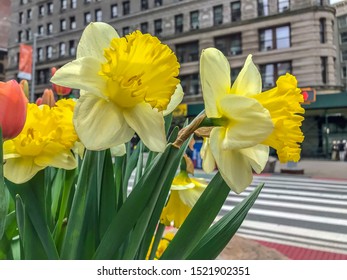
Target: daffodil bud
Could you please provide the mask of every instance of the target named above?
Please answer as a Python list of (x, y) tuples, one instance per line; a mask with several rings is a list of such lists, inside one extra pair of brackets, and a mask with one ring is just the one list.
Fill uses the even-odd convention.
[(42, 104), (45, 104), (49, 106), (50, 107), (54, 107), (56, 102), (55, 100), (53, 91), (50, 89), (45, 89), (43, 94), (42, 97)]
[[(52, 83), (52, 87), (55, 93), (56, 91), (57, 95), (64, 96), (70, 94), (72, 89), (71, 88), (62, 86)], [(52, 67), (51, 70), (51, 72), (52, 78), (57, 70), (56, 67)]]
[(27, 105), (28, 101), (25, 95), (21, 86), (14, 80), (11, 80), (7, 82), (0, 82), (0, 125), (2, 129), (3, 139), (6, 140), (11, 139), (17, 136), (22, 130), (24, 126), (26, 119)]

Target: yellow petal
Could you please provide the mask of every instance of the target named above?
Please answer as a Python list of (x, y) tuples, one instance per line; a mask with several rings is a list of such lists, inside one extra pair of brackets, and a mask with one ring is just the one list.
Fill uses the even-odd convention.
[(261, 92), (262, 88), (261, 76), (257, 68), (254, 64), (252, 60), (252, 55), (248, 55), (244, 65), (236, 79), (230, 91), (230, 93), (235, 94), (246, 96), (248, 96), (259, 93)]
[(200, 69), (201, 83), (206, 114), (210, 118), (217, 118), (221, 117), (217, 107), (217, 103), (221, 97), (228, 93), (230, 89), (230, 65), (228, 61), (224, 55), (218, 50), (214, 48), (209, 48), (202, 51), (200, 62)]
[(8, 159), (4, 165), (4, 176), (10, 181), (17, 184), (21, 184), (26, 182), (32, 178), (39, 171), (45, 168), (44, 166), (39, 166), (34, 163), (34, 157), (21, 157), (17, 158), (14, 158)]
[(101, 22), (97, 22), (93, 23), (90, 23), (85, 29), (82, 34), (77, 50), (77, 58), (89, 56), (93, 57), (97, 57), (101, 61), (105, 61), (104, 54), (104, 49), (109, 47), (110, 43), (113, 38), (118, 38), (119, 36), (115, 29), (111, 25)]
[(81, 141), (87, 149), (94, 150), (100, 150), (105, 149), (128, 142), (134, 134), (134, 130), (127, 125), (121, 111), (117, 108), (115, 104), (92, 94), (85, 94), (79, 98), (76, 105), (74, 115), (74, 123), (76, 131)]
[(241, 149), (240, 152), (241, 153), (248, 158), (248, 160), (252, 167), (255, 172), (259, 174), (263, 171), (268, 160), (269, 154), (269, 148), (268, 146), (259, 144), (253, 147), (245, 149)]
[(216, 168), (215, 160), (214, 160), (210, 147), (210, 138), (203, 138), (203, 143), (201, 148), (200, 153), (202, 160), (202, 166), (203, 170), (207, 173), (209, 173), (213, 172)]
[(246, 157), (238, 150), (223, 149), (220, 144), (223, 140), (223, 134), (218, 131), (224, 128), (214, 128), (211, 133), (211, 140), (210, 144), (211, 150), (215, 159), (219, 171), (221, 175), (227, 184), (234, 192), (239, 193), (243, 191), (249, 186), (252, 181), (253, 176), (252, 172), (252, 168), (250, 163), (247, 157)]
[(124, 110), (124, 116), (126, 121), (131, 128), (138, 134), (140, 138), (147, 147), (152, 151), (159, 152), (163, 152), (166, 146), (166, 140), (164, 124), (163, 114), (156, 109), (154, 109), (147, 103), (141, 103), (132, 108), (133, 109)]
[(269, 113), (259, 102), (254, 99), (236, 95), (227, 95), (221, 99), (220, 106), (220, 110), (225, 118), (227, 118), (227, 123), (224, 128), (226, 128), (224, 138), (220, 145), (227, 149), (238, 149), (251, 147), (264, 141), (271, 133), (273, 129), (273, 124)]
[(184, 94), (183, 89), (181, 85), (182, 84), (177, 84), (176, 89), (174, 93), (171, 97), (170, 101), (166, 109), (166, 110), (163, 111), (163, 115), (165, 116), (170, 114), (181, 102), (183, 98)]
[(83, 57), (66, 64), (62, 67), (57, 70), (55, 74), (51, 79), (51, 82), (58, 85), (84, 90), (101, 96), (106, 89), (106, 81), (104, 77), (98, 74), (101, 66), (101, 62), (95, 58), (91, 57)]

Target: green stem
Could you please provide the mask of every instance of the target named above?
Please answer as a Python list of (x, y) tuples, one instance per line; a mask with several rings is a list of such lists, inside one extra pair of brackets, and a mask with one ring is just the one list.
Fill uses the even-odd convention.
[(152, 247), (151, 248), (150, 257), (149, 255), (149, 260), (153, 260), (156, 254), (157, 249), (161, 239), (165, 230), (165, 225), (160, 223), (159, 223), (155, 236)]

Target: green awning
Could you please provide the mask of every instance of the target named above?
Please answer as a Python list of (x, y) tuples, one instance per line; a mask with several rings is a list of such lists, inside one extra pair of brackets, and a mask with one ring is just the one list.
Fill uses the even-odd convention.
[(316, 97), (316, 101), (310, 104), (306, 104), (302, 106), (307, 110), (320, 109), (346, 108), (347, 108), (347, 93), (345, 92), (340, 92), (342, 93), (332, 94), (327, 94), (317, 95)]

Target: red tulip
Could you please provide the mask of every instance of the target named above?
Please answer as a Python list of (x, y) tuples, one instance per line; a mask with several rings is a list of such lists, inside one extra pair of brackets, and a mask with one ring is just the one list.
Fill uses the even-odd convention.
[(35, 102), (37, 106), (43, 105), (42, 104), (42, 97), (38, 97), (40, 98), (37, 98)]
[[(71, 88), (58, 85), (57, 85), (53, 83), (52, 82), (52, 87), (55, 92), (59, 95), (64, 96), (70, 94), (71, 90), (72, 90)], [(51, 73), (52, 77), (53, 77), (57, 69), (54, 67), (51, 68)]]
[(21, 132), (24, 126), (26, 119), (27, 105), (28, 101), (20, 84), (14, 80), (11, 80), (7, 82), (0, 82), (0, 125), (2, 129), (3, 139), (6, 140), (14, 138)]

